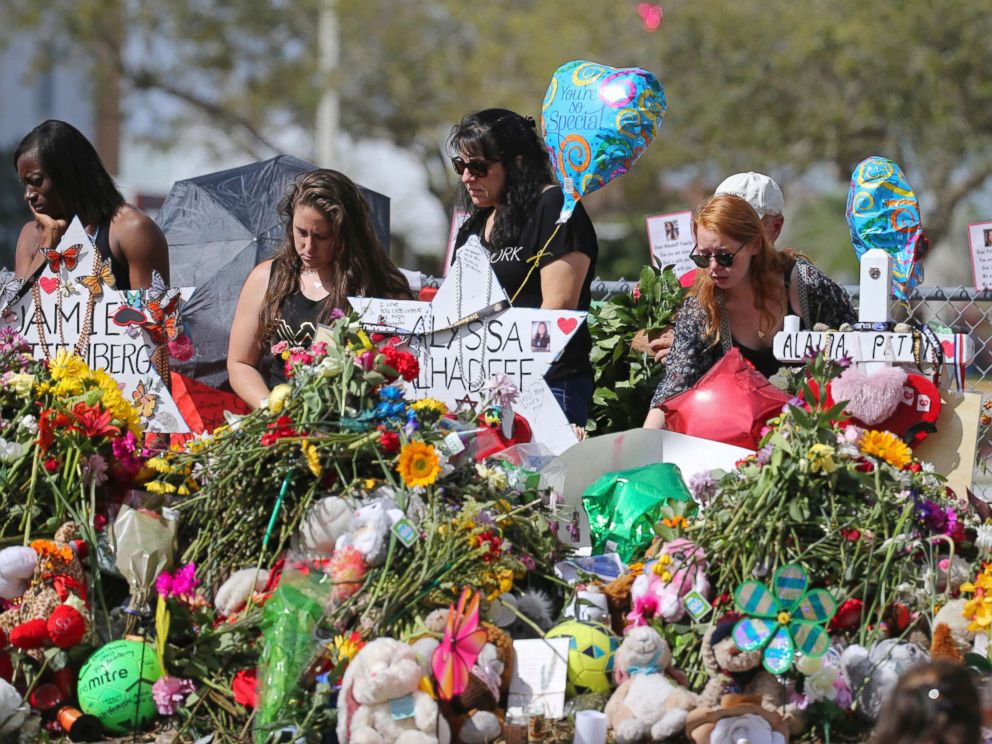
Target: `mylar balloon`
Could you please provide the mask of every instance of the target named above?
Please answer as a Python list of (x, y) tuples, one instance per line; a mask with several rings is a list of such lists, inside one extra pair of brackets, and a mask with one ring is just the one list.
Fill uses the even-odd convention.
[(898, 300), (906, 301), (923, 276), (922, 262), (929, 248), (929, 243), (922, 226), (918, 199), (898, 164), (881, 156), (872, 156), (859, 163), (853, 171), (846, 211), (852, 242), (859, 259), (868, 249), (879, 248), (892, 255), (893, 293)]
[(778, 413), (791, 396), (773, 385), (744, 358), (739, 350), (735, 348), (723, 356), (694, 386), (670, 398), (661, 405), (666, 417), (667, 430), (755, 450), (761, 438), (761, 430), (769, 418)]
[(663, 87), (654, 74), (639, 68), (616, 68), (580, 60), (566, 63), (554, 73), (543, 104), (542, 126), (543, 136), (565, 196), (559, 222), (566, 222), (574, 209), (575, 203), (585, 195), (597, 190), (614, 178), (627, 173), (657, 135), (667, 108)]

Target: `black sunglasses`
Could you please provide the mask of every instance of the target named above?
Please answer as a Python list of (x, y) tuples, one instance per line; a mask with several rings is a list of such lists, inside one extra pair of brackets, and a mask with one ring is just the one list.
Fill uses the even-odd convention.
[(711, 259), (716, 261), (717, 265), (722, 268), (730, 268), (733, 264), (734, 258), (748, 243), (744, 243), (732, 252), (721, 252), (707, 255), (695, 253), (695, 249), (689, 256), (690, 260), (699, 268), (703, 269), (708, 268)]
[(466, 161), (460, 157), (454, 157), (450, 160), (457, 175), (462, 176), (466, 168), (472, 176), (478, 178), (483, 178), (488, 175), (490, 164), (499, 161), (473, 160)]

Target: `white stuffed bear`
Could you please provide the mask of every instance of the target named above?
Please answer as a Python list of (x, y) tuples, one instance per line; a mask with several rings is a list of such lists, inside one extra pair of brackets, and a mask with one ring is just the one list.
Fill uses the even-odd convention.
[(379, 498), (362, 504), (354, 513), (350, 530), (336, 539), (336, 549), (348, 546), (356, 548), (364, 557), (367, 565), (374, 567), (382, 565), (387, 555), (390, 531), (393, 525), (403, 517), (403, 512), (397, 508), (395, 502), (388, 498)]
[(20, 694), (9, 682), (0, 677), (0, 734), (5, 742), (17, 740), (17, 733), (22, 727), (26, 721), (31, 709), (25, 704)]
[(263, 591), (268, 581), (269, 571), (265, 569), (251, 568), (245, 568), (234, 572), (221, 586), (215, 595), (214, 604), (217, 611), (221, 616), (228, 617), (243, 609), (246, 605), (250, 596), (255, 592)]
[(647, 625), (630, 628), (616, 654), (614, 662), (616, 682), (620, 683), (604, 709), (617, 744), (631, 744), (642, 741), (664, 741), (682, 734), (688, 713), (698, 705), (697, 696), (671, 681), (664, 673), (671, 661), (671, 654), (667, 644), (657, 631)]
[(390, 638), (378, 638), (363, 647), (350, 663), (344, 675), (338, 701), (337, 737), (341, 744), (438, 744), (438, 707), (432, 697), (420, 689), (422, 670), (413, 647)]
[(858, 711), (866, 718), (876, 721), (884, 703), (892, 693), (900, 677), (912, 668), (929, 660), (929, 654), (917, 645), (896, 639), (887, 639), (873, 644), (869, 649), (857, 644), (851, 645), (842, 652), (839, 665), (848, 687), (854, 695)]
[(300, 548), (307, 553), (329, 556), (334, 550), (337, 539), (351, 529), (353, 516), (353, 508), (346, 500), (337, 496), (329, 496), (314, 503), (300, 526)]
[(32, 578), (37, 560), (37, 554), (35, 550), (26, 546), (12, 546), (0, 550), (0, 598), (10, 600), (21, 596), (27, 589)]

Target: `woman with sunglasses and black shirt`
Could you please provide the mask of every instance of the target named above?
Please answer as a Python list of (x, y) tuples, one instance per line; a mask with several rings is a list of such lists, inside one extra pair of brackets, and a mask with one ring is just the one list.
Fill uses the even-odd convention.
[(659, 407), (664, 401), (694, 385), (725, 353), (735, 347), (764, 375), (770, 377), (782, 366), (771, 349), (775, 334), (782, 330), (786, 314), (798, 315), (805, 330), (820, 322), (833, 329), (857, 319), (848, 294), (809, 262), (789, 249), (776, 251), (753, 207), (741, 197), (725, 194), (712, 197), (698, 206), (692, 219), (696, 245), (690, 257), (700, 270), (677, 319), (674, 340), (665, 376), (657, 389), (644, 426), (663, 429), (665, 418)]
[[(564, 201), (562, 190), (556, 185), (550, 159), (537, 132), (535, 120), (504, 109), (488, 109), (466, 116), (452, 131), (449, 141), (453, 167), (465, 186), (471, 214), (456, 236), (456, 251), (474, 234), (490, 252), (490, 264), (513, 306), (554, 309), (589, 310), (591, 300), (590, 286), (595, 272), (598, 246), (595, 230), (582, 204), (578, 203), (571, 217), (555, 233), (556, 223)], [(584, 323), (546, 374), (546, 379), (571, 424), (585, 426), (593, 390), (593, 373), (590, 361), (591, 337)]]

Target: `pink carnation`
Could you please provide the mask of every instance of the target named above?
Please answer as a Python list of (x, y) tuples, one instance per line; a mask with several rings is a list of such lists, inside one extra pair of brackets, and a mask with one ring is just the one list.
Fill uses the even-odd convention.
[(195, 353), (195, 349), (191, 339), (187, 334), (182, 333), (175, 339), (169, 342), (168, 347), (169, 353), (171, 357), (179, 361), (187, 361), (193, 357)]
[(270, 350), (273, 355), (280, 355), (289, 348), (288, 342), (285, 340), (281, 340), (272, 346)]
[(190, 597), (200, 582), (195, 576), (195, 563), (189, 563), (172, 573), (164, 571), (156, 578), (156, 589), (159, 595), (167, 598), (172, 597)]
[(167, 675), (158, 679), (153, 685), (152, 694), (158, 713), (162, 715), (173, 715), (182, 704), (187, 696), (195, 691), (195, 684), (190, 680)]

